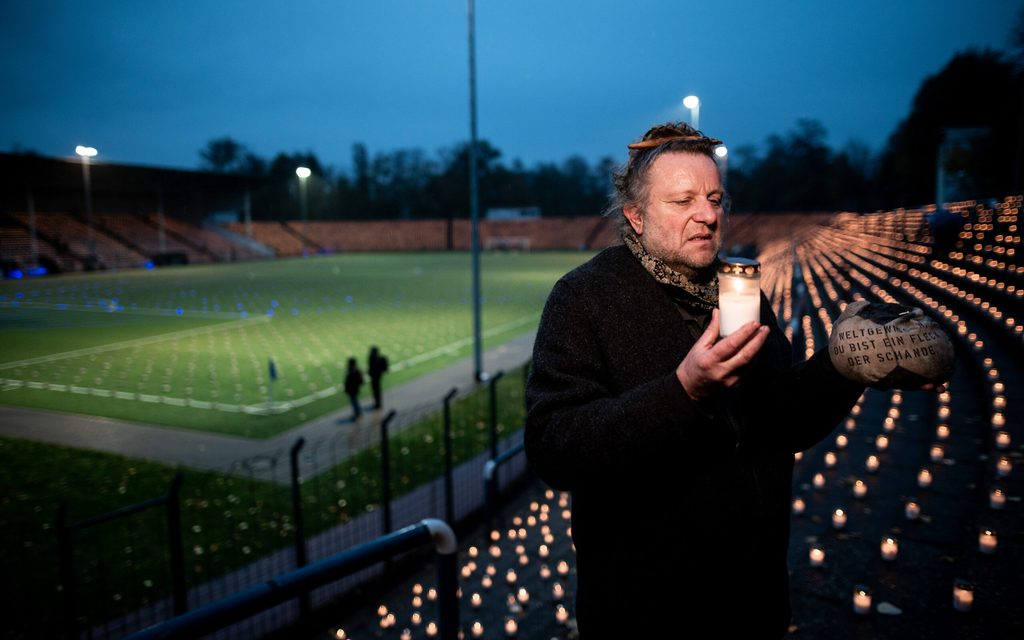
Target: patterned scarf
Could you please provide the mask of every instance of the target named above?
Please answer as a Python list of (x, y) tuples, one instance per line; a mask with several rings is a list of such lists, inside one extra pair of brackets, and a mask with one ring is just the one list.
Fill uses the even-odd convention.
[[(684, 295), (673, 296), (694, 305), (699, 308), (709, 312), (718, 306), (719, 290), (717, 277), (713, 277), (705, 284), (694, 283), (690, 279), (647, 251), (641, 243), (639, 238), (631, 228), (623, 236), (624, 243), (637, 258), (645, 269), (660, 283), (666, 285), (671, 285), (673, 293)], [(716, 256), (715, 262), (710, 268), (717, 272), (719, 261)]]

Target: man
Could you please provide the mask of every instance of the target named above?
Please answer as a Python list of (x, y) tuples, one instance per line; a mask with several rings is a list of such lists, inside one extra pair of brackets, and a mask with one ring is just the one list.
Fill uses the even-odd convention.
[(838, 376), (825, 349), (800, 366), (792, 367), (791, 349), (763, 293), (760, 319), (720, 339), (716, 272), (725, 219), (725, 195), (712, 149), (720, 143), (681, 123), (653, 127), (630, 150), (629, 162), (615, 178), (615, 211), (620, 212), (624, 244), (609, 248), (562, 278), (552, 290), (541, 319), (527, 391), (526, 452), (531, 465), (550, 486), (572, 492), (572, 534), (577, 564), (577, 619), (581, 638), (684, 638), (695, 629), (713, 629), (703, 637), (781, 638), (790, 622), (787, 558), (793, 455), (825, 437), (849, 411), (865, 388)]

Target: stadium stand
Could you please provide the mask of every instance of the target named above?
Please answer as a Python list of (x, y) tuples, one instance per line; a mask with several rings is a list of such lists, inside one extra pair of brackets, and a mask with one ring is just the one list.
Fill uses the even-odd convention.
[[(48, 212), (50, 213), (37, 213), (35, 217), (38, 236), (69, 255), (86, 269), (95, 268), (138, 268), (145, 265), (148, 258), (137, 250), (127, 246), (109, 235), (98, 225), (91, 229), (86, 223), (67, 213)], [(27, 213), (15, 213), (11, 216), (27, 227), (29, 222)]]

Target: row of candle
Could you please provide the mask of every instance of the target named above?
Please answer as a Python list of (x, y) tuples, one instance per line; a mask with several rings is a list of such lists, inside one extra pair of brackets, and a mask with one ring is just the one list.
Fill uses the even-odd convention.
[[(952, 591), (952, 606), (956, 611), (965, 613), (971, 611), (974, 601), (975, 585), (971, 582), (959, 578), (954, 581)], [(869, 614), (872, 610), (872, 594), (870, 588), (864, 585), (859, 584), (854, 586), (852, 597), (852, 604), (854, 612), (860, 615)]]

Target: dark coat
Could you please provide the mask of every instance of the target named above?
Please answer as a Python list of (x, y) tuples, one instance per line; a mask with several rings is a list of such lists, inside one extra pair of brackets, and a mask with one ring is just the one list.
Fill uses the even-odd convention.
[(357, 396), (364, 382), (364, 377), (361, 371), (357, 368), (352, 368), (347, 371), (344, 383), (345, 392), (350, 396)]
[(739, 386), (707, 402), (693, 402), (679, 383), (674, 371), (696, 341), (674, 301), (624, 245), (608, 249), (560, 279), (550, 294), (540, 322), (527, 389), (526, 452), (530, 464), (551, 487), (572, 492), (572, 531), (578, 575), (577, 615), (582, 640), (614, 635), (631, 638), (677, 637), (701, 618), (715, 630), (709, 637), (782, 637), (790, 621), (787, 561), (793, 454), (821, 440), (842, 420), (865, 389), (838, 376), (824, 350), (800, 366), (792, 367), (791, 348), (763, 294), (761, 322), (772, 329), (769, 338)]

